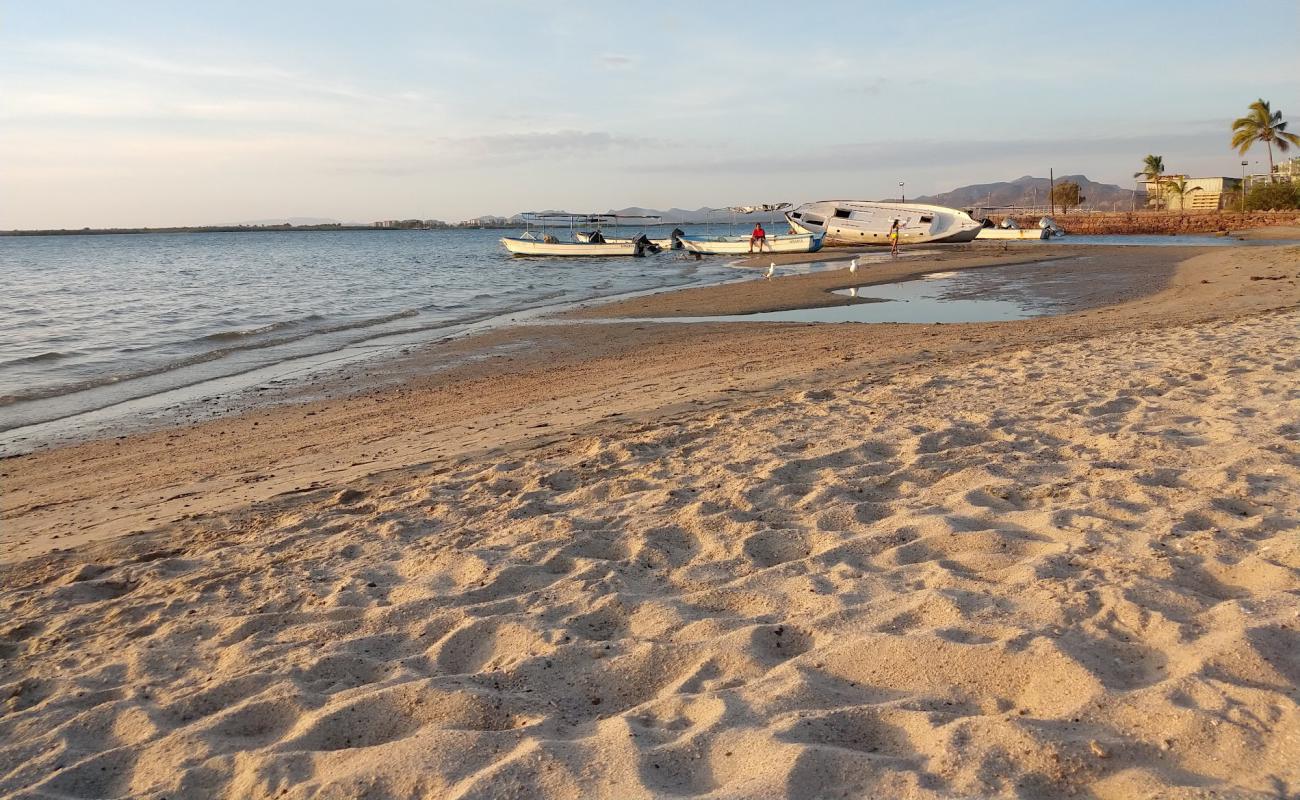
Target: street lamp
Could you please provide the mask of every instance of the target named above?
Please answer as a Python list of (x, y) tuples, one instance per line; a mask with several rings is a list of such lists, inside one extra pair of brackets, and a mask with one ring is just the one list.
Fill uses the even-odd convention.
[(1243, 214), (1245, 209), (1244, 209), (1246, 186), (1246, 170), (1249, 162), (1246, 160), (1241, 160), (1242, 174), (1242, 180), (1240, 190), (1240, 209)]
[(901, 202), (905, 204), (905, 182), (901, 181), (899, 183)]

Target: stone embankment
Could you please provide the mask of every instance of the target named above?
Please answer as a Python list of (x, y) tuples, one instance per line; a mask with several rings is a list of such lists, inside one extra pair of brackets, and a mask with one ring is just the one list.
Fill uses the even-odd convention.
[[(1110, 212), (1098, 213), (1078, 212), (1056, 216), (1054, 220), (1070, 234), (1079, 235), (1123, 234), (1176, 234), (1233, 231), (1279, 225), (1300, 225), (1300, 212), (1292, 210), (1267, 212)], [(1037, 227), (1039, 217), (1018, 217), (1014, 218), (1021, 227)], [(995, 223), (1001, 218), (991, 217)]]

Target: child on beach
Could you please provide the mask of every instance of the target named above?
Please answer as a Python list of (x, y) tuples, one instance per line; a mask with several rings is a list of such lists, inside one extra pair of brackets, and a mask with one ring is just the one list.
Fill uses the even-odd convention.
[(893, 219), (888, 235), (891, 246), (891, 255), (897, 255), (899, 242), (900, 230), (900, 219)]

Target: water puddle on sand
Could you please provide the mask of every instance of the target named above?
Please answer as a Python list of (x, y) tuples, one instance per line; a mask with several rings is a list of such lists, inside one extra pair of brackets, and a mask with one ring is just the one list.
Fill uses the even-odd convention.
[[(740, 322), (817, 323), (974, 323), (1008, 321), (1075, 312), (1119, 303), (1163, 289), (1181, 259), (1177, 257), (1144, 259), (1140, 265), (1121, 259), (1087, 255), (1048, 258), (1030, 262), (956, 271), (937, 271), (903, 281), (858, 286), (832, 292), (848, 301), (843, 305), (732, 315), (657, 318), (637, 320), (667, 323)], [(872, 280), (868, 269), (863, 281)]]
[(659, 318), (650, 321), (670, 323), (693, 322), (882, 323), (961, 323), (1011, 321), (1064, 312), (1095, 304), (1087, 298), (1087, 284), (1079, 268), (1091, 257), (1078, 257), (963, 271), (939, 271), (904, 281), (836, 290), (834, 295), (857, 300), (844, 305), (720, 316)]
[(1049, 309), (1026, 298), (1008, 297), (962, 297), (964, 279), (959, 272), (939, 272), (925, 275), (918, 279), (898, 283), (837, 290), (833, 294), (859, 299), (858, 303), (840, 306), (769, 312), (722, 318), (748, 321), (845, 323), (945, 323), (1006, 321), (1022, 319), (1049, 313)]

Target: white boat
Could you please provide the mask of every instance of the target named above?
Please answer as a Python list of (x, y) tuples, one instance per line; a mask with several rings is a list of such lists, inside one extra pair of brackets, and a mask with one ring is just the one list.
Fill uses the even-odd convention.
[(649, 252), (642, 243), (632, 240), (612, 242), (564, 242), (549, 236), (542, 239), (521, 237), (503, 237), (500, 241), (511, 254), (518, 256), (578, 256), (585, 257), (608, 256), (639, 256)]
[(823, 238), (820, 234), (802, 233), (800, 234), (770, 235), (766, 237), (761, 250), (751, 248), (751, 236), (680, 237), (681, 246), (688, 252), (711, 255), (737, 255), (777, 253), (806, 253), (818, 251), (822, 247)]
[(1039, 228), (1026, 229), (1018, 228), (987, 227), (980, 229), (976, 237), (977, 240), (1040, 240), (1047, 239), (1050, 235), (1048, 230)]
[[(582, 257), (621, 256), (639, 257), (660, 252), (663, 248), (642, 234), (632, 238), (606, 239), (599, 230), (583, 233), (572, 231), (574, 225), (579, 223), (616, 224), (618, 220), (634, 218), (612, 214), (572, 214), (561, 212), (547, 212), (523, 215), (528, 224), (542, 226), (540, 238), (533, 230), (529, 230), (517, 237), (502, 237), (501, 244), (514, 256)], [(572, 232), (573, 241), (564, 241), (546, 231), (546, 226), (567, 223)]]
[(999, 225), (994, 226), (986, 219), (976, 238), (982, 240), (1044, 240), (1056, 236), (1063, 236), (1065, 232), (1051, 217), (1046, 216), (1041, 218), (1036, 228), (1022, 228), (1010, 217), (1005, 218)]
[(804, 204), (784, 214), (794, 231), (825, 235), (826, 245), (890, 245), (889, 232), (894, 220), (899, 222), (899, 244), (971, 242), (979, 233), (982, 225), (963, 210), (923, 204), (896, 203), (840, 200), (836, 201), (821, 201)]

